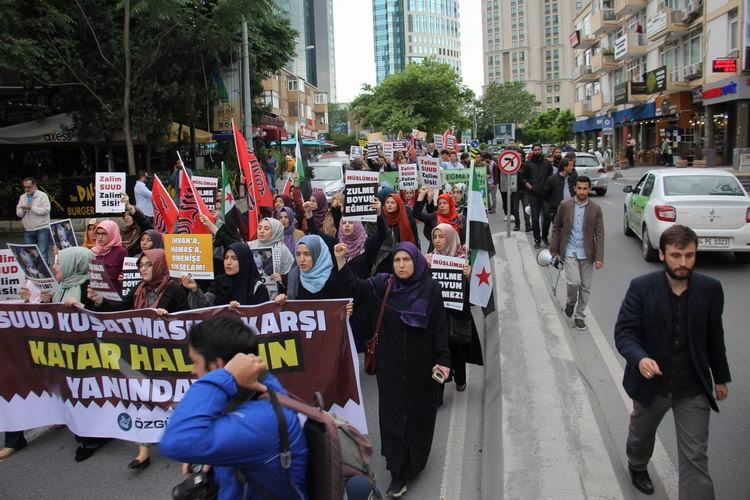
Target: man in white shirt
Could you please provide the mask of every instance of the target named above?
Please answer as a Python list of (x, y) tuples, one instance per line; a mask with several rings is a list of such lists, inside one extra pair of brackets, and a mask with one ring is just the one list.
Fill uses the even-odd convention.
[(23, 178), (22, 185), (25, 193), (20, 196), (16, 209), (16, 214), (21, 220), (24, 227), (24, 242), (27, 244), (37, 244), (44, 260), (49, 264), (49, 244), (50, 234), (49, 230), (51, 205), (48, 196), (43, 192), (37, 189), (36, 181), (31, 177)]
[(139, 210), (144, 214), (149, 223), (153, 224), (153, 207), (152, 194), (146, 184), (148, 177), (147, 173), (141, 169), (138, 173), (134, 191), (135, 191), (136, 205)]

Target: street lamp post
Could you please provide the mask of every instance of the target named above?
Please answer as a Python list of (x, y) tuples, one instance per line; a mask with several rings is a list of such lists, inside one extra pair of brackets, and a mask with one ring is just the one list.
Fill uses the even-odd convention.
[(243, 106), (245, 114), (244, 134), (247, 139), (247, 143), (250, 150), (253, 150), (252, 117), (252, 112), (251, 108), (252, 104), (250, 86), (249, 53), (249, 47), (247, 21), (243, 19), (241, 24), (242, 34), (241, 47), (242, 45), (243, 69)]

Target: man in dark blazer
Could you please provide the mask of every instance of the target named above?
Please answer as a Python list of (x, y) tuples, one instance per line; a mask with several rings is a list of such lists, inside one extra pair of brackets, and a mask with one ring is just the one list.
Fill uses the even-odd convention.
[(693, 272), (698, 242), (696, 233), (686, 226), (676, 225), (664, 231), (660, 239), (660, 259), (665, 263), (665, 269), (633, 279), (622, 303), (615, 327), (616, 348), (627, 361), (622, 385), (633, 401), (626, 452), (632, 484), (640, 491), (649, 494), (654, 492), (647, 466), (653, 452), (657, 427), (670, 407), (674, 415), (679, 456), (679, 499), (714, 499), (713, 483), (709, 474), (707, 453), (710, 409), (719, 410), (716, 401), (724, 400), (728, 393), (727, 384), (731, 379), (726, 356), (722, 323), (723, 291), (720, 282), (710, 277)]

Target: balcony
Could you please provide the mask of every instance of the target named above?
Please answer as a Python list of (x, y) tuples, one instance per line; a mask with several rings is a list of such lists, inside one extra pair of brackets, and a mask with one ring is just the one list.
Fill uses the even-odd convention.
[(618, 61), (627, 60), (643, 56), (649, 51), (646, 45), (645, 34), (630, 32), (616, 39), (614, 43), (614, 59)]
[(679, 35), (688, 30), (688, 25), (684, 22), (685, 16), (683, 11), (679, 10), (673, 10), (670, 8), (665, 8), (656, 15), (647, 20), (646, 31), (649, 42), (666, 36), (669, 37)]
[(618, 29), (618, 22), (614, 9), (609, 8), (609, 9), (604, 8), (592, 13), (590, 22), (591, 32), (596, 35), (613, 32)]
[(667, 91), (674, 92), (689, 90), (692, 86), (700, 83), (700, 81), (703, 77), (704, 69), (703, 62), (698, 62), (696, 63), (676, 68), (670, 68), (668, 74), (667, 87)]
[(608, 106), (612, 104), (611, 98), (605, 98), (603, 93), (600, 92), (592, 96), (591, 104), (591, 108), (593, 112), (599, 112), (604, 106)]
[(636, 14), (642, 10), (646, 9), (649, 0), (615, 0), (614, 5), (615, 15), (619, 18), (626, 16), (630, 16)]
[(598, 43), (598, 39), (593, 34), (589, 33), (585, 33), (581, 32), (580, 34), (579, 45), (574, 48), (581, 50), (589, 49)]
[(606, 54), (599, 52), (592, 55), (591, 66), (592, 72), (599, 74), (603, 74), (616, 69), (620, 66), (620, 63), (614, 60), (613, 54)]
[(591, 66), (577, 66), (573, 73), (573, 79), (575, 83), (580, 83), (598, 81), (599, 79), (599, 74), (593, 72)]
[(587, 100), (581, 101), (576, 101), (574, 104), (574, 113), (576, 117), (586, 116), (590, 116), (594, 114), (594, 111), (592, 111), (592, 101), (589, 97)]

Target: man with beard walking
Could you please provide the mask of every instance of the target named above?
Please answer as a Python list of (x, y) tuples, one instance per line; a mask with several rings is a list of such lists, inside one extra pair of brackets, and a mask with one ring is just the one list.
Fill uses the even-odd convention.
[(666, 269), (635, 278), (631, 283), (622, 304), (615, 327), (616, 348), (627, 361), (622, 385), (633, 400), (626, 451), (632, 484), (642, 493), (651, 494), (655, 491), (646, 468), (654, 450), (656, 430), (666, 412), (671, 408), (674, 416), (677, 437), (680, 499), (714, 499), (714, 488), (709, 472), (707, 457), (710, 409), (718, 411), (717, 401), (726, 399), (731, 378), (726, 355), (722, 322), (723, 290), (719, 280), (694, 272), (698, 238), (695, 232), (686, 226), (675, 225), (661, 233), (659, 255)]
[[(532, 147), (532, 155), (530, 159), (526, 161), (524, 167), (519, 175), (519, 184), (523, 185), (528, 191), (530, 210), (531, 208), (531, 219), (534, 239), (535, 243), (534, 248), (538, 250), (543, 242), (545, 246), (549, 246), (548, 237), (549, 222), (547, 220), (548, 216), (543, 209), (544, 192), (543, 191), (545, 182), (552, 174), (552, 167), (549, 161), (543, 157), (541, 144), (534, 144)], [(540, 229), (540, 213), (543, 221)]]

